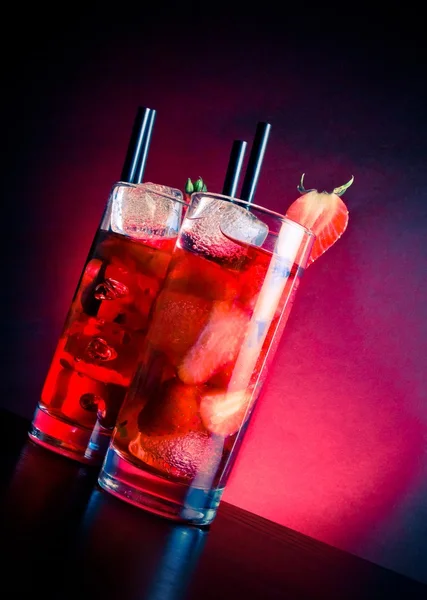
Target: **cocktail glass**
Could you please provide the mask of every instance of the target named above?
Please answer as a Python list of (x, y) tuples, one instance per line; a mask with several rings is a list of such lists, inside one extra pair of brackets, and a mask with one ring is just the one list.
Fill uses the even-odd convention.
[(172, 520), (207, 526), (214, 519), (227, 481), (283, 331), (315, 237), (309, 230), (277, 213), (235, 198), (209, 193), (195, 193), (186, 212), (165, 280), (154, 305), (138, 366), (121, 409), (98, 480), (103, 489), (127, 502)]
[(160, 289), (167, 270), (186, 204), (180, 191), (169, 187), (147, 183), (135, 184), (119, 182), (113, 186), (104, 215), (89, 253), (45, 381), (29, 434), (33, 441), (51, 450), (84, 463), (101, 464), (122, 402), (138, 361), (139, 352), (147, 330), (148, 320), (152, 305)]

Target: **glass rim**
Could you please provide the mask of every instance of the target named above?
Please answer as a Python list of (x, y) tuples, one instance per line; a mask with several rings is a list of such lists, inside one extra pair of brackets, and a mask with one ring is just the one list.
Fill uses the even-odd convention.
[(214, 197), (232, 203), (237, 203), (243, 206), (251, 207), (273, 217), (278, 218), (282, 223), (286, 223), (290, 225), (295, 226), (305, 231), (306, 234), (311, 237), (316, 238), (316, 234), (311, 230), (283, 214), (277, 212), (257, 204), (222, 194), (213, 192), (193, 192), (191, 195), (191, 201), (196, 196), (201, 196)]
[[(165, 192), (158, 191), (156, 190), (152, 190), (152, 193), (160, 196), (164, 198), (173, 202), (176, 202), (183, 205), (188, 207), (188, 203), (185, 199), (182, 193), (182, 199), (176, 197), (168, 194)], [(145, 185), (145, 182), (137, 183), (133, 183), (122, 181), (118, 181), (114, 184), (113, 189), (117, 187), (122, 187), (137, 188), (141, 186)], [(182, 192), (177, 188), (172, 188), (178, 191)]]

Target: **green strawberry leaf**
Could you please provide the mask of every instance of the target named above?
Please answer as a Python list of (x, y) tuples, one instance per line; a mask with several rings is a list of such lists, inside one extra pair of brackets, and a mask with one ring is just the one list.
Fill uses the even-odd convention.
[(185, 193), (188, 194), (192, 194), (194, 191), (194, 186), (192, 180), (189, 178), (188, 177), (185, 187)]

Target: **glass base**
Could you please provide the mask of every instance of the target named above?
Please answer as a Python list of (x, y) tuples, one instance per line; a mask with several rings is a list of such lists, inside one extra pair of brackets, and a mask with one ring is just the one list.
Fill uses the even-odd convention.
[(92, 430), (64, 421), (51, 415), (39, 407), (35, 413), (29, 433), (30, 439), (37, 444), (51, 451), (84, 464), (100, 466), (101, 465), (108, 447), (111, 435), (111, 431), (103, 428), (97, 423)]
[(207, 489), (192, 487), (191, 485), (172, 481), (155, 474), (142, 470), (120, 456), (114, 449), (110, 447), (99, 476), (98, 481), (101, 488), (128, 503), (141, 508), (149, 512), (173, 521), (200, 526), (208, 525), (214, 520), (224, 489)]

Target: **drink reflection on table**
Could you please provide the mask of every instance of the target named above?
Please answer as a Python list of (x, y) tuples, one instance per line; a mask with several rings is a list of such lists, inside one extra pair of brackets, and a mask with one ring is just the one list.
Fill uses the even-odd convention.
[(81, 544), (82, 550), (76, 549), (83, 566), (91, 564), (91, 569), (85, 574), (84, 587), (83, 594), (94, 593), (100, 597), (104, 594), (113, 597), (120, 597), (124, 600), (178, 600), (184, 598), (200, 557), (208, 535), (208, 530), (174, 523), (165, 519), (148, 514), (135, 507), (125, 504), (97, 489), (93, 492), (83, 519)]
[(85, 467), (68, 459), (52, 454), (29, 441), (23, 446), (20, 456), (9, 481), (6, 485), (3, 500), (3, 513), (8, 515), (9, 524), (20, 528), (28, 534), (33, 530), (42, 529), (46, 537), (47, 529), (51, 528), (54, 523), (63, 525), (70, 529), (72, 521), (77, 521), (83, 512), (96, 480), (98, 470)]
[(53, 573), (59, 568), (63, 574), (67, 570), (65, 566), (70, 559), (76, 531), (96, 480), (97, 470), (85, 467), (75, 462), (52, 453), (28, 441), (23, 446), (18, 460), (10, 477), (5, 483), (1, 509), (1, 531), (0, 538), (4, 547), (2, 566), (6, 574), (8, 564), (15, 571), (20, 564), (25, 565), (25, 573), (13, 580), (14, 593), (23, 593), (24, 588), (30, 589), (37, 585), (52, 589)]

